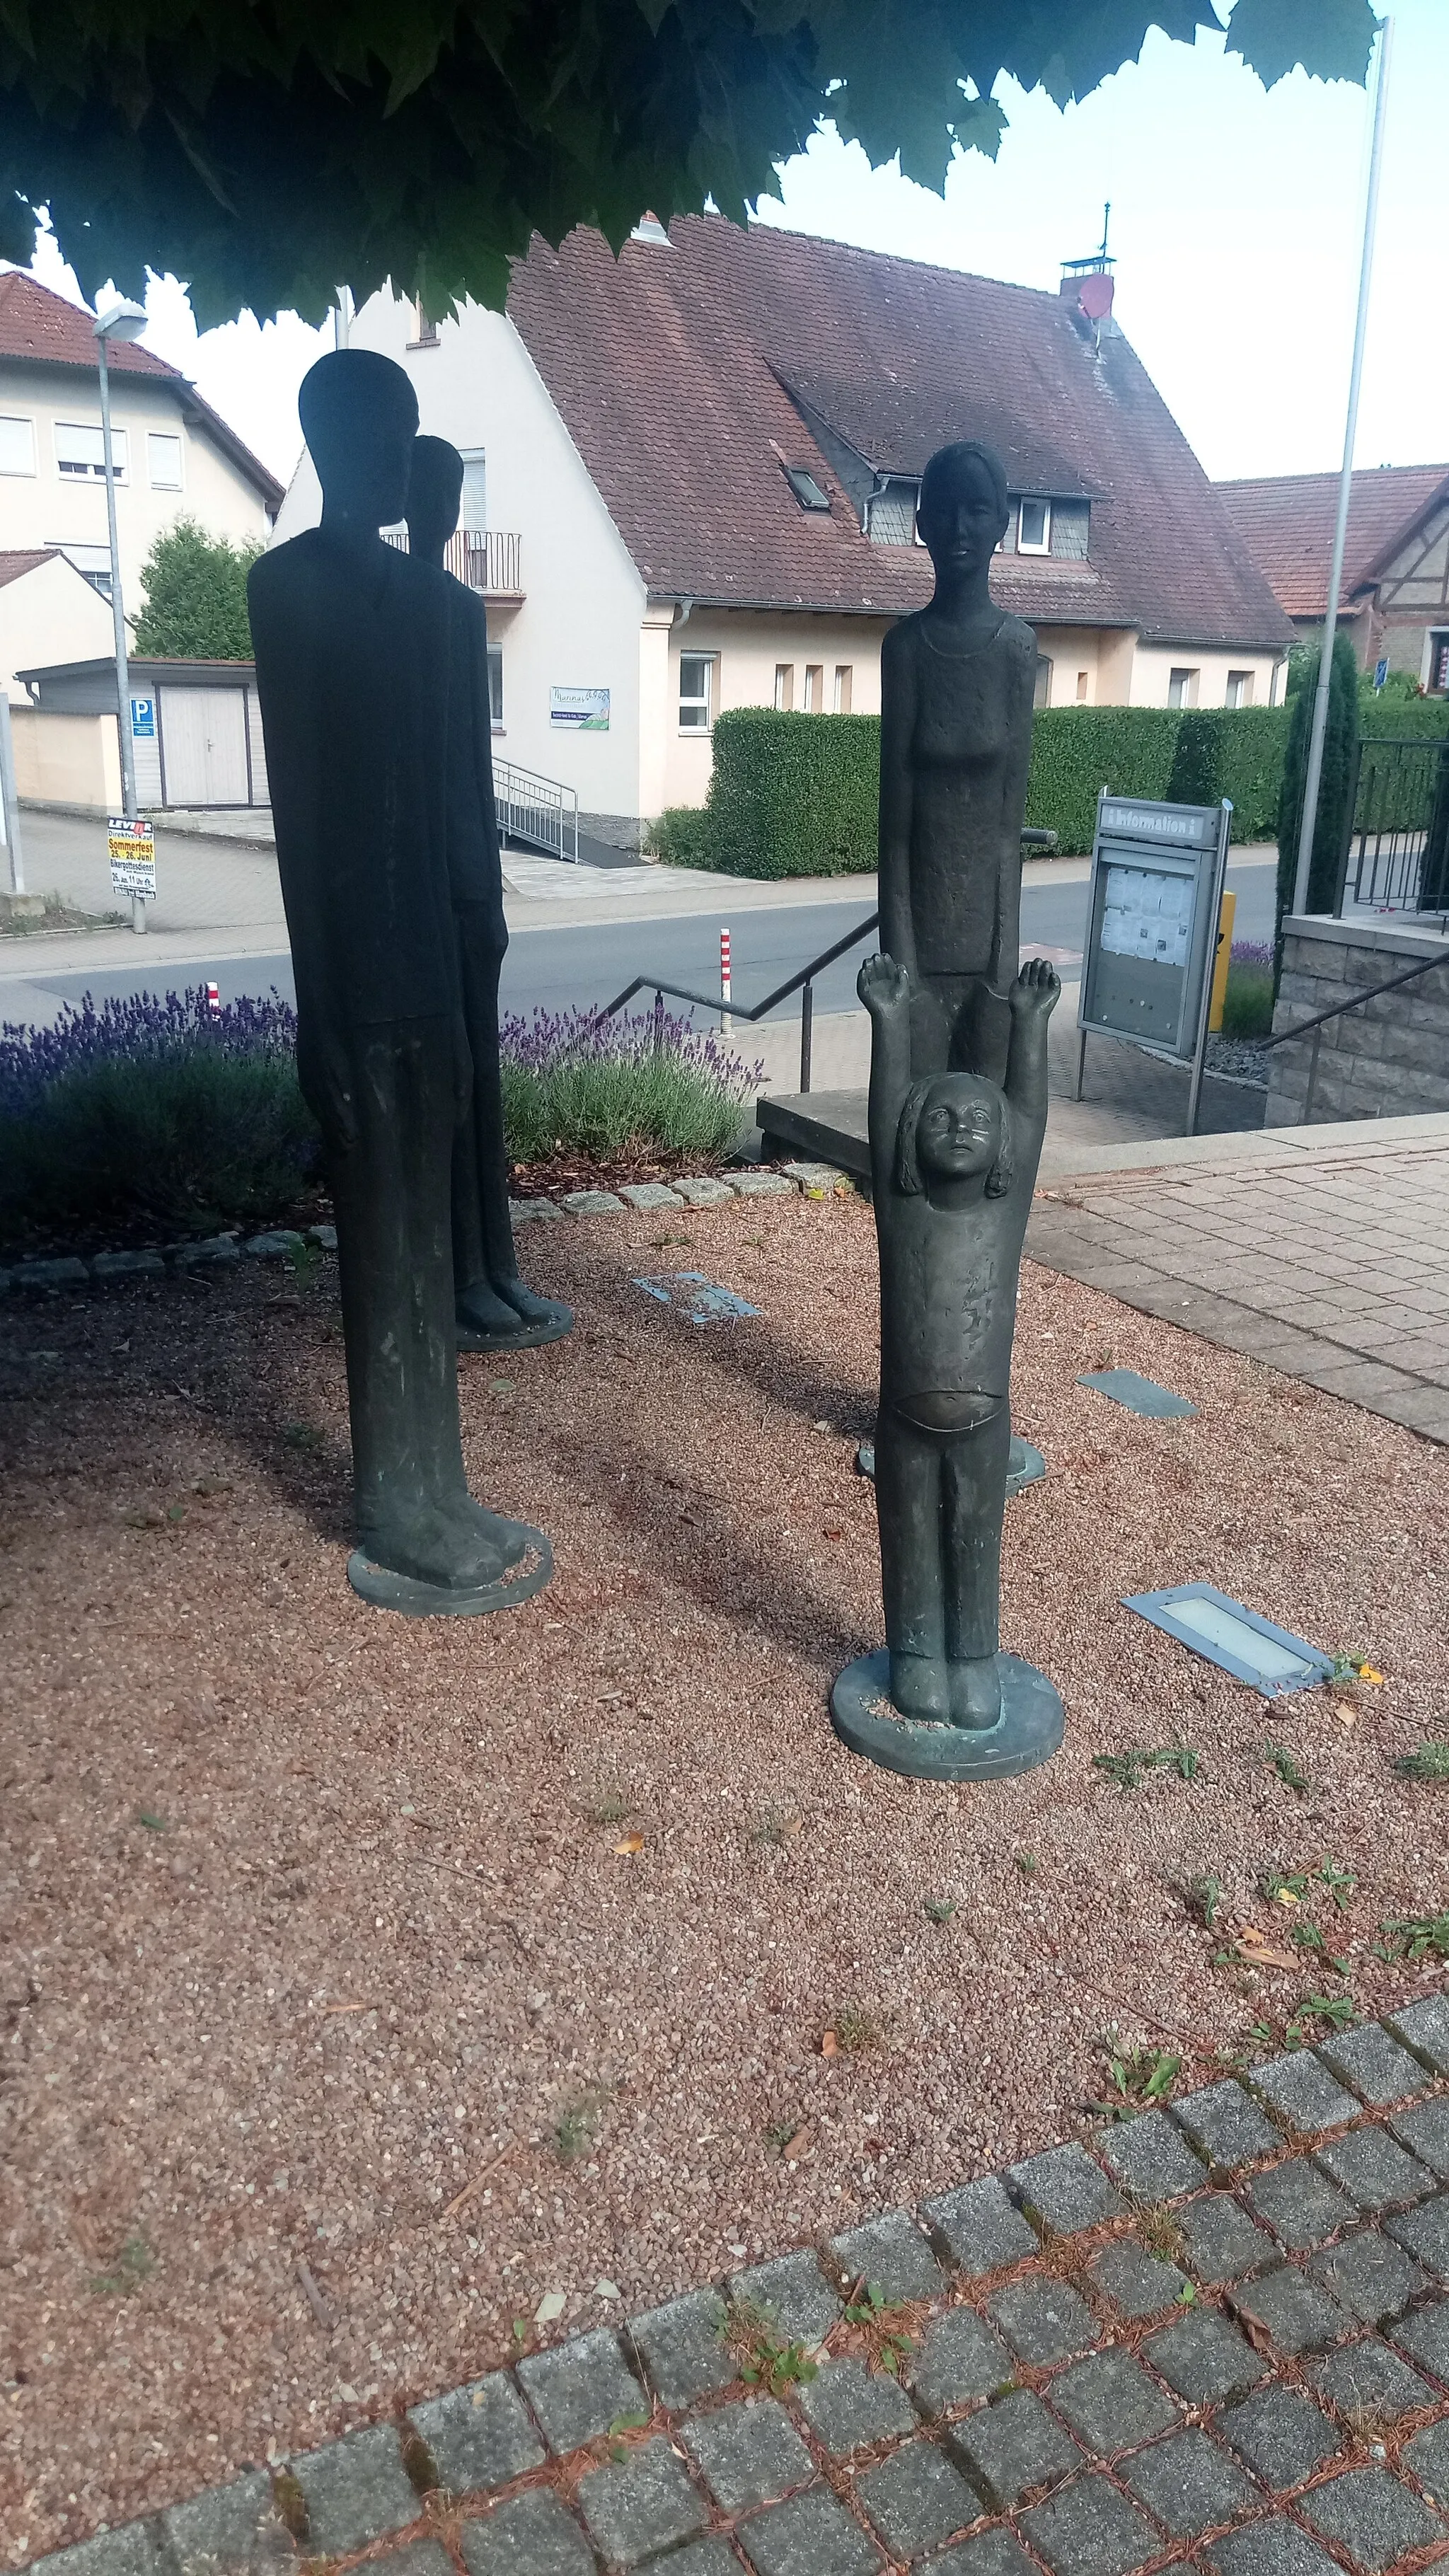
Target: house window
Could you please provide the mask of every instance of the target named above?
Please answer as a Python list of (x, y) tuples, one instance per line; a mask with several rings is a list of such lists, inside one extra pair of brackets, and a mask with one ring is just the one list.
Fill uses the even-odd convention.
[(1436, 631), (1430, 633), (1429, 644), (1427, 690), (1438, 695), (1449, 692), (1449, 633)]
[[(68, 479), (104, 480), (103, 432), (100, 427), (58, 423), (55, 427), (55, 451), (60, 475)], [(128, 472), (128, 444), (126, 431), (113, 429), (111, 442), (114, 470), (117, 480), (126, 481)]]
[(1033, 706), (1038, 709), (1048, 707), (1051, 703), (1051, 695), (1053, 664), (1052, 659), (1043, 655), (1038, 658), (1034, 687)]
[(833, 711), (838, 714), (848, 714), (851, 710), (853, 669), (852, 665), (837, 665), (834, 672)]
[(486, 462), (484, 450), (463, 451), (463, 472), (458, 523), (465, 532), (477, 536), (483, 535), (487, 528), (486, 499)]
[(1229, 670), (1226, 681), (1225, 704), (1228, 709), (1241, 709), (1252, 705), (1254, 692), (1254, 673), (1251, 669), (1241, 670)]
[(794, 704), (794, 664), (776, 664), (774, 679), (774, 706), (777, 711), (790, 711)]
[(919, 489), (918, 480), (902, 477), (888, 477), (880, 491), (872, 495), (866, 505), (866, 533), (873, 543), (881, 545), (911, 545), (917, 541), (916, 517)]
[(1089, 693), (1089, 672), (1085, 670), (1079, 670), (1076, 679), (1076, 699), (1078, 703), (1086, 703)]
[(436, 322), (429, 317), (422, 302), (419, 298), (414, 305), (416, 336), (411, 345), (415, 347), (433, 347), (438, 345), (438, 330)]
[(32, 476), (36, 473), (34, 426), (30, 419), (21, 417), (0, 418), (0, 474)]
[(679, 728), (682, 733), (707, 733), (711, 724), (713, 655), (681, 653), (679, 663)]
[(503, 654), (501, 646), (490, 645), (487, 654), (488, 688), (491, 726), (494, 731), (502, 731), (504, 723)]
[(824, 666), (806, 664), (805, 669), (805, 711), (813, 713), (823, 712), (823, 688)]
[(183, 454), (181, 437), (175, 433), (147, 433), (147, 454), (148, 478), (152, 489), (178, 491), (183, 488)]
[(1196, 705), (1198, 696), (1199, 669), (1174, 665), (1170, 670), (1168, 684), (1168, 707), (1175, 709), (1185, 709)]
[(809, 512), (828, 513), (830, 506), (829, 498), (815, 477), (805, 468), (787, 465), (783, 469), (788, 483), (801, 508)]
[(1048, 499), (1025, 497), (1020, 501), (1017, 544), (1019, 552), (1045, 554), (1050, 551), (1051, 522), (1051, 505)]

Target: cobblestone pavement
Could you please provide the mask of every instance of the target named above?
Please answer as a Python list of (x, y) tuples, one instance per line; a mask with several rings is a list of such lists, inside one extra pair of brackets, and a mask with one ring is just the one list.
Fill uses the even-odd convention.
[(1425, 1121), (1426, 1134), (1394, 1140), (1338, 1129), (1318, 1148), (1295, 1129), (1292, 1144), (1276, 1144), (1274, 1132), (1242, 1141), (1237, 1159), (1219, 1159), (1215, 1147), (1201, 1163), (1075, 1175), (1045, 1183), (1033, 1211), (1026, 1249), (1032, 1258), (1216, 1343), (1237, 1350), (1437, 1440), (1449, 1441), (1449, 1150), (1439, 1121)]
[(857, 2576), (909, 2568), (927, 2576), (1189, 2576), (1411, 2576), (1449, 2550), (1449, 1997), (1436, 1992), (1388, 2017), (1266, 2064), (1073, 2144), (700, 2289), (621, 2326), (580, 2335), (343, 2440), (36, 2563), (46, 2576), (222, 2576), (227, 2569), (278, 2570), (298, 2557), (398, 2576), (580, 2576), (644, 2568), (663, 2576)]

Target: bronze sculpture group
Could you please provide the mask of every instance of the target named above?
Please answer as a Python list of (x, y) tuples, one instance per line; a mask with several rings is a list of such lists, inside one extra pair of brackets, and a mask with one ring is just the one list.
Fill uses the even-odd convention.
[[(301, 421), (323, 491), (321, 525), (262, 556), (250, 576), (250, 604), (281, 875), (297, 986), (299, 1078), (322, 1131), (336, 1215), (359, 1536), (348, 1577), (366, 1599), (409, 1615), (489, 1611), (529, 1598), (552, 1570), (544, 1534), (486, 1510), (469, 1495), (461, 1453), (456, 1352), (524, 1347), (566, 1334), (573, 1316), (521, 1282), (511, 1233), (498, 1054), (498, 981), (507, 940), (493, 783), (484, 603), (443, 568), (459, 509), (463, 460), (446, 441), (422, 436), (407, 373), (360, 349), (319, 360), (300, 390)], [(1046, 1025), (1060, 986), (1044, 960), (1018, 970), (1021, 842), (1036, 662), (1034, 633), (991, 602), (989, 564), (1008, 522), (1005, 476), (989, 450), (963, 443), (933, 456), (921, 483), (919, 525), (937, 575), (932, 603), (888, 634), (882, 656), (880, 915), (885, 947), (858, 979), (872, 1025), (869, 1132), (882, 1287), (881, 1378), (875, 1461), (887, 1649), (847, 1667), (831, 1694), (835, 1729), (855, 1749), (899, 1771), (951, 1780), (1004, 1776), (1047, 1758), (1062, 1738), (1062, 1705), (1046, 1677), (998, 1650), (999, 1556), (1010, 1442), (1009, 1375), (1019, 1263), (1047, 1114)], [(407, 519), (407, 552), (379, 534)]]

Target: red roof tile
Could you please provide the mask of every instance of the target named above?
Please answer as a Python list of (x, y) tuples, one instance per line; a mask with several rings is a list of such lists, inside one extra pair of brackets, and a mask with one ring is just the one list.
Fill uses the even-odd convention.
[[(982, 437), (1002, 454), (1013, 490), (1091, 499), (1090, 561), (998, 556), (992, 586), (1002, 604), (1035, 621), (1136, 627), (1148, 639), (1248, 647), (1289, 640), (1281, 609), (1243, 550), (1204, 473), (1124, 337), (1104, 337), (1099, 355), (1062, 298), (772, 228), (707, 217), (676, 220), (668, 245), (630, 241), (616, 262), (599, 233), (578, 230), (555, 251), (537, 239), (514, 273), (508, 309), (650, 592), (723, 604), (902, 614), (929, 596), (930, 568), (919, 548), (875, 546), (820, 444), (853, 451), (875, 469), (917, 475), (933, 450), (954, 437)], [(807, 467), (831, 499), (829, 514), (801, 511), (781, 472), (781, 459)]]
[[(1222, 482), (1216, 487), (1244, 546), (1267, 579), (1286, 612), (1294, 618), (1322, 617), (1326, 612), (1328, 577), (1340, 477), (1335, 473)], [(1449, 464), (1356, 470), (1353, 477), (1344, 566), (1344, 599), (1365, 588), (1449, 481)]]
[(35, 550), (0, 550), (0, 587), (6, 586), (51, 560), (64, 560), (57, 549), (43, 547)]
[[(94, 377), (97, 369), (97, 346), (90, 312), (67, 301), (26, 272), (13, 269), (0, 274), (0, 358), (80, 369)], [(283, 496), (283, 487), (182, 373), (137, 342), (107, 341), (108, 373), (138, 374), (171, 386), (190, 424), (202, 425), (275, 511)]]

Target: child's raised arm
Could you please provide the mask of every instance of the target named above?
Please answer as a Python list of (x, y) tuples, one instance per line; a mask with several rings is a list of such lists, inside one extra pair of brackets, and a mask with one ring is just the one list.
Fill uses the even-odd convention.
[(863, 962), (857, 980), (857, 992), (873, 1023), (868, 1108), (868, 1131), (876, 1186), (888, 1187), (899, 1119), (910, 1084), (910, 1017), (911, 979), (907, 967), (887, 954), (879, 954)]
[(1015, 1117), (1027, 1128), (1044, 1131), (1048, 1102), (1048, 1020), (1061, 992), (1060, 978), (1050, 960), (1031, 959), (1019, 972), (1010, 990), (1011, 1029), (1005, 1087), (1006, 1098)]

